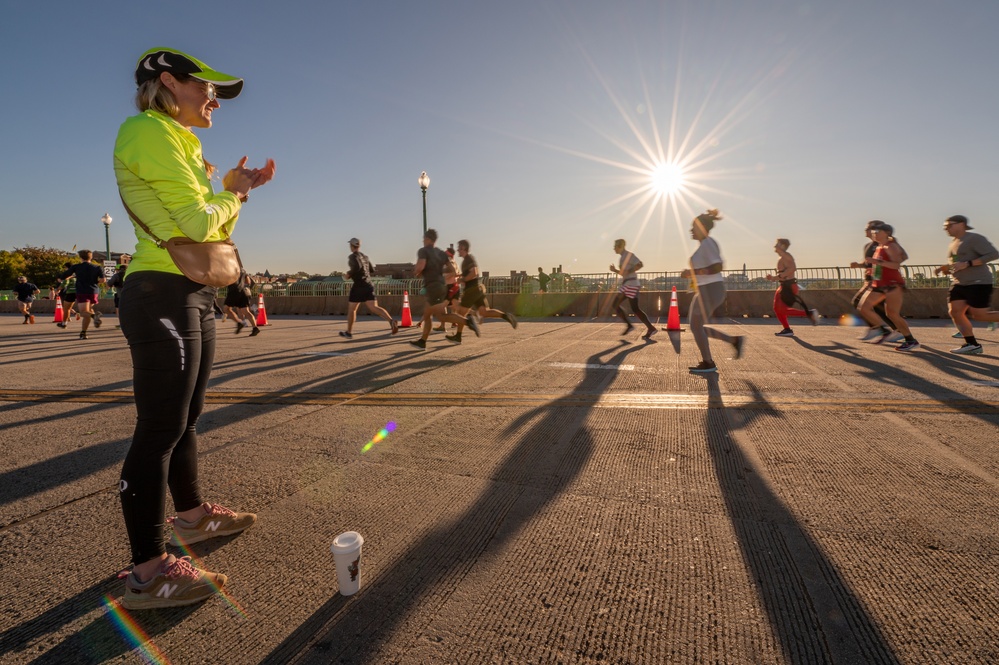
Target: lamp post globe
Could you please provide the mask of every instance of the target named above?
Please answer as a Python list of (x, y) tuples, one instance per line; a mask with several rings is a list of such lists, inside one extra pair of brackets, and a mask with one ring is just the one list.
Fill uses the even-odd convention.
[(110, 248), (109, 239), (109, 229), (112, 222), (112, 217), (106, 212), (101, 218), (101, 222), (103, 223), (105, 228), (106, 242), (106, 260), (111, 260)]
[(418, 179), (419, 185), (422, 191), (423, 201), (423, 230), (425, 234), (427, 230), (427, 219), (426, 200), (427, 192), (430, 182), (430, 178), (424, 170)]

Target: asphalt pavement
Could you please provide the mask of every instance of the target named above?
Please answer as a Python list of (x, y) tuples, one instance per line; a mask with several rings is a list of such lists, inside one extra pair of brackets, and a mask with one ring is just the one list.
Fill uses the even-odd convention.
[[(117, 604), (130, 556), (117, 496), (118, 476), (134, 424), (128, 349), (112, 315), (87, 341), (46, 321), (22, 326), (20, 316), (0, 315), (0, 663), (751, 663), (999, 663), (999, 332), (979, 331), (985, 355), (956, 356), (949, 321), (911, 321), (922, 348), (909, 354), (857, 341), (858, 328), (800, 321), (794, 338), (777, 338), (773, 319), (722, 320), (728, 333), (747, 335), (745, 355), (736, 361), (732, 347), (711, 342), (719, 373), (705, 377), (686, 371), (699, 360), (689, 331), (641, 339), (640, 330), (623, 337), (621, 322), (564, 318), (523, 321), (517, 329), (493, 320), (455, 346), (435, 331), (425, 352), (411, 346), (415, 328), (391, 337), (385, 321), (361, 316), (352, 341), (338, 336), (343, 317), (274, 317), (256, 338), (221, 323), (214, 375), (199, 429), (202, 490), (207, 500), (258, 513), (258, 524), (241, 535), (211, 540), (190, 547), (202, 566), (229, 575), (225, 593), (193, 607), (128, 613)], [(329, 544), (345, 530), (363, 535), (360, 592), (340, 596)]]

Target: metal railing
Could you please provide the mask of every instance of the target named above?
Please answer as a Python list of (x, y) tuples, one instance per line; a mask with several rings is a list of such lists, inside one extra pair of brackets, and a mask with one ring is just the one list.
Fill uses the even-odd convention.
[[(804, 290), (859, 289), (864, 281), (864, 270), (860, 268), (838, 267), (798, 268), (796, 276), (799, 287)], [(607, 273), (569, 274), (559, 273), (552, 275), (547, 288), (548, 293), (602, 293), (615, 291), (619, 282), (616, 274)], [(263, 293), (269, 296), (348, 296), (351, 285), (350, 281), (301, 281), (289, 285), (257, 284), (254, 288), (254, 294)], [(774, 273), (772, 268), (722, 271), (728, 291), (768, 291), (776, 288), (775, 282), (766, 281), (766, 275)], [(540, 283), (535, 275), (515, 275), (511, 276), (491, 276), (482, 280), (489, 294), (528, 294), (540, 292)], [(950, 284), (949, 277), (933, 275), (935, 265), (902, 265), (902, 271), (906, 279), (906, 286), (911, 289), (934, 288), (947, 288)], [(670, 291), (675, 286), (678, 291), (691, 290), (691, 280), (680, 277), (680, 271), (668, 272), (642, 272), (638, 274), (642, 288), (647, 291)], [(423, 287), (422, 279), (374, 279), (376, 296), (401, 296), (404, 292), (419, 296)], [(999, 271), (996, 264), (988, 264), (992, 273), (994, 286), (999, 286)], [(13, 291), (0, 291), (0, 300), (14, 300)], [(225, 297), (225, 288), (219, 290), (219, 297)], [(102, 288), (102, 296), (109, 295)]]

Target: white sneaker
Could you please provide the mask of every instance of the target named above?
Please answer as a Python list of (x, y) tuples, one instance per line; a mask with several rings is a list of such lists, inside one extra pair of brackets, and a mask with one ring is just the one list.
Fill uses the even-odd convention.
[(887, 343), (895, 343), (904, 340), (904, 335), (896, 331), (887, 337), (884, 341)]
[(951, 337), (957, 339), (957, 338), (961, 338), (964, 336), (963, 335), (960, 331), (956, 331)]
[(815, 309), (810, 309), (808, 313), (808, 317), (811, 321), (813, 325), (818, 325), (819, 323), (820, 316), (819, 312)]
[(858, 340), (865, 341), (870, 341), (882, 337), (886, 334), (883, 329), (879, 327), (874, 327), (876, 328), (871, 328), (863, 335)]
[(966, 344), (961, 347), (955, 349), (951, 349), (949, 353), (967, 355), (979, 355), (983, 353), (983, 347), (979, 344)]

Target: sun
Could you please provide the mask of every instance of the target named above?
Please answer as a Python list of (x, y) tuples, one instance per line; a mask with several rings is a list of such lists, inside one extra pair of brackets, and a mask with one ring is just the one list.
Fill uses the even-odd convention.
[(663, 197), (674, 197), (683, 191), (685, 183), (685, 174), (682, 166), (674, 162), (660, 162), (649, 172), (652, 190)]

